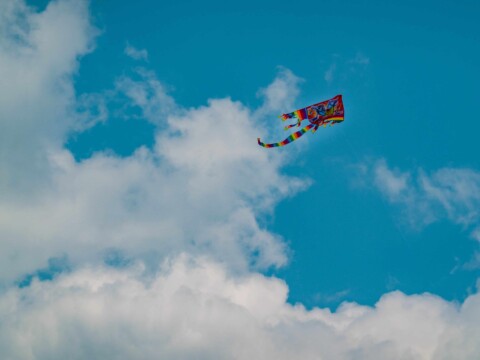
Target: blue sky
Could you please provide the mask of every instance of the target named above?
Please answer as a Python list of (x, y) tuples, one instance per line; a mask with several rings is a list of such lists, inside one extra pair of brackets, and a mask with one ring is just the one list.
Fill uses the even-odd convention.
[[(113, 1), (29, 0), (7, 0), (0, 7), (0, 75), (6, 80), (0, 87), (0, 195), (0, 253), (0, 315), (14, 303), (18, 311), (8, 315), (9, 329), (0, 326), (0, 349), (7, 358), (64, 358), (72, 335), (80, 328), (79, 354), (139, 358), (135, 349), (151, 349), (141, 356), (154, 359), (159, 350), (172, 358), (281, 358), (319, 356), (342, 359), (427, 359), (476, 357), (480, 352), (476, 343), (480, 313), (478, 282), (480, 274), (480, 162), (478, 148), (480, 125), (475, 111), (480, 91), (480, 31), (478, 27), (480, 4), (469, 0), (453, 2), (415, 1), (244, 1), (237, 3), (214, 1)], [(255, 143), (258, 135), (266, 142), (278, 142), (288, 135), (276, 115), (339, 95), (344, 95), (345, 122), (307, 135), (285, 148), (263, 149)], [(259, 349), (243, 330), (246, 326), (267, 345)], [(42, 322), (52, 324), (52, 333), (37, 331)], [(25, 351), (22, 326), (31, 329)]]
[[(300, 149), (287, 173), (312, 179), (314, 184), (302, 193), (281, 203), (267, 226), (287, 240), (292, 250), (291, 264), (277, 273), (289, 283), (291, 300), (313, 305), (335, 306), (345, 299), (372, 305), (386, 290), (399, 289), (408, 293), (432, 292), (448, 299), (462, 300), (475, 283), (479, 270), (460, 270), (450, 274), (455, 266), (469, 261), (479, 246), (465, 230), (445, 219), (421, 229), (412, 229), (399, 218), (399, 211), (376, 192), (352, 186), (352, 178), (358, 175), (349, 170), (349, 166), (373, 158), (383, 158), (392, 166), (406, 171), (422, 169), (429, 173), (444, 167), (479, 169), (480, 165), (475, 147), (479, 127), (474, 111), (478, 93), (479, 74), (477, 67), (480, 57), (476, 24), (479, 7), (470, 1), (449, 4), (432, 2), (389, 3), (377, 1), (299, 2), (295, 4), (263, 1), (228, 4), (221, 2), (156, 2), (142, 1), (133, 6), (104, 1), (92, 3), (92, 13), (102, 32), (97, 42), (97, 49), (82, 60), (76, 86), (78, 92), (95, 92), (107, 89), (118, 75), (129, 70), (133, 61), (122, 54), (126, 43), (148, 51), (148, 67), (155, 70), (160, 80), (172, 88), (172, 96), (185, 107), (205, 105), (207, 98), (229, 97), (254, 107), (260, 105), (257, 90), (271, 81), (280, 65), (305, 80), (300, 84), (301, 94), (294, 104), (299, 107), (343, 93), (348, 117), (342, 127), (318, 133), (307, 148), (302, 142), (292, 145)], [(152, 144), (153, 133), (148, 124), (110, 120), (69, 141), (70, 147), (78, 158), (97, 150), (108, 148), (124, 156), (141, 144)], [(280, 126), (272, 116), (268, 127)], [(329, 304), (336, 294), (344, 294)]]

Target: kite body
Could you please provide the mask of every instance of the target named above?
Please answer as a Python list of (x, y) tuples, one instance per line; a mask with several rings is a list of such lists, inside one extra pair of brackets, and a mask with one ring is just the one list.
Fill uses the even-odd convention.
[(260, 138), (257, 139), (259, 145), (268, 148), (284, 146), (298, 139), (311, 129), (312, 133), (316, 132), (320, 126), (326, 127), (327, 124), (333, 125), (344, 120), (344, 108), (342, 99), (342, 95), (338, 95), (331, 99), (320, 102), (298, 110), (278, 116), (283, 120), (297, 118), (297, 123), (285, 126), (285, 131), (286, 130), (295, 126), (300, 127), (301, 122), (304, 120), (308, 120), (310, 124), (298, 131), (294, 133), (282, 141), (277, 143), (266, 144), (260, 141)]

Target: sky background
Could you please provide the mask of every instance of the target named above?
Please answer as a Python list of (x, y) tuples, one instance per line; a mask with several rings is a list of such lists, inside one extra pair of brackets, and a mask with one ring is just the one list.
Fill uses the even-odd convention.
[[(334, 306), (344, 299), (372, 304), (387, 290), (399, 289), (408, 293), (434, 292), (448, 299), (462, 300), (475, 284), (478, 271), (451, 271), (457, 266), (469, 261), (478, 245), (462, 227), (442, 219), (426, 229), (412, 229), (399, 218), (398, 210), (387, 204), (380, 194), (352, 186), (357, 175), (349, 167), (370, 158), (384, 160), (401, 171), (434, 171), (446, 167), (479, 169), (479, 156), (475, 149), (479, 121), (466, 109), (473, 109), (478, 98), (479, 31), (476, 24), (479, 7), (469, 0), (457, 4), (420, 2), (402, 3), (375, 1), (301, 2), (294, 5), (286, 2), (246, 2), (231, 4), (220, 2), (141, 2), (133, 7), (109, 1), (92, 2), (92, 13), (103, 33), (97, 40), (97, 49), (83, 59), (75, 85), (78, 92), (96, 92), (108, 89), (117, 76), (127, 71), (132, 65), (123, 53), (126, 43), (148, 51), (148, 68), (155, 70), (160, 81), (172, 88), (172, 96), (184, 107), (203, 106), (209, 98), (229, 97), (252, 107), (260, 106), (257, 90), (271, 82), (281, 65), (304, 80), (299, 84), (300, 94), (294, 103), (297, 108), (343, 93), (347, 109), (347, 120), (342, 127), (319, 133), (307, 148), (303, 143), (292, 145), (299, 149), (286, 173), (314, 180), (312, 186), (293, 198), (280, 203), (267, 227), (287, 240), (292, 251), (291, 264), (278, 274), (289, 283), (291, 300), (313, 305)], [(78, 160), (91, 155), (92, 151), (112, 150), (121, 155), (130, 155), (137, 146), (153, 143), (153, 132), (147, 124), (129, 123), (110, 120), (70, 140), (68, 145)], [(282, 127), (273, 115), (268, 121), (268, 128)], [(344, 293), (342, 297), (328, 304), (329, 297)]]
[[(79, 1), (2, 0), (0, 20), (0, 167), (0, 316), (8, 326), (0, 326), (0, 353), (15, 359), (64, 358), (73, 337), (77, 357), (154, 358), (159, 352), (168, 358), (291, 358), (382, 359), (466, 359), (480, 357), (480, 298), (477, 290), (480, 273), (480, 159), (478, 150), (480, 75), (480, 4), (475, 1), (247, 1), (236, 3), (205, 1)], [(257, 135), (265, 142), (277, 142), (287, 136), (277, 115), (343, 94), (346, 121), (333, 128), (320, 129), (283, 148), (263, 149), (256, 144)], [(116, 298), (119, 306), (108, 306)]]

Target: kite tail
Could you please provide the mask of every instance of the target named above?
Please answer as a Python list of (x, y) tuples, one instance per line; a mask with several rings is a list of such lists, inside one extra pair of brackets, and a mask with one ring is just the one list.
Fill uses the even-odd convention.
[(290, 119), (294, 117), (293, 113), (288, 113), (290, 114), (284, 114), (279, 116), (277, 116), (283, 120), (281, 121), (287, 121), (285, 120)]
[(277, 143), (266, 144), (260, 141), (260, 138), (257, 139), (259, 145), (263, 147), (268, 148), (284, 146), (298, 139), (299, 138), (315, 126), (314, 124), (310, 124), (308, 125), (302, 129), (292, 134), (288, 137), (282, 141)]
[(301, 123), (301, 120), (298, 120), (297, 123), (291, 124), (284, 127), (284, 130), (287, 130), (293, 127), (300, 127)]
[(307, 109), (308, 108), (303, 108), (290, 113), (283, 114), (278, 117), (282, 119), (282, 121), (286, 121), (288, 119), (296, 118), (300, 121), (304, 120), (308, 118)]

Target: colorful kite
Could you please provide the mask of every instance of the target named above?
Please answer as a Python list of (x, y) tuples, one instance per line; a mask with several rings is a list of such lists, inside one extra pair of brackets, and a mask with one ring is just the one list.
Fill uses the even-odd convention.
[(327, 124), (333, 125), (344, 120), (344, 108), (342, 100), (342, 95), (338, 95), (333, 98), (289, 113), (278, 116), (284, 121), (288, 119), (297, 118), (297, 123), (285, 126), (285, 130), (286, 130), (295, 126), (300, 127), (301, 122), (306, 119), (311, 123), (299, 131), (292, 134), (283, 141), (276, 143), (266, 144), (260, 141), (260, 138), (257, 139), (259, 145), (268, 148), (284, 146), (296, 140), (308, 131), (312, 129), (312, 134), (316, 132), (320, 126), (326, 127)]

